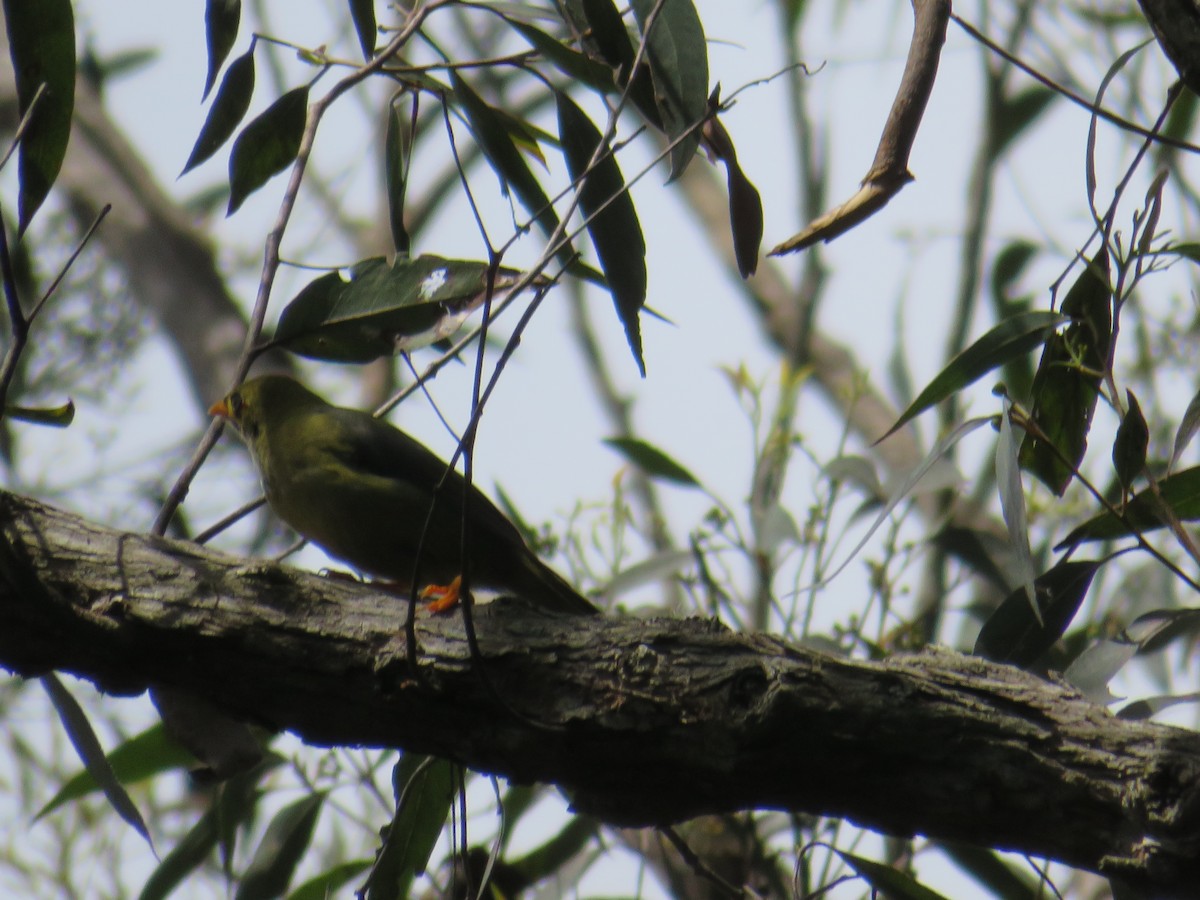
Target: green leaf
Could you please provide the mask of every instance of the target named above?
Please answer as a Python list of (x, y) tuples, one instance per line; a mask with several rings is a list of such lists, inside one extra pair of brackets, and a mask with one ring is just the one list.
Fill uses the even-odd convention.
[(862, 878), (875, 890), (884, 892), (892, 900), (947, 900), (944, 896), (922, 885), (910, 875), (891, 866), (835, 849), (836, 853)]
[(1011, 592), (983, 625), (975, 645), (974, 653), (992, 660), (1025, 668), (1031, 665), (1062, 636), (1081, 605), (1094, 576), (1104, 560), (1062, 561), (1036, 579), (1035, 585), (1040, 616), (1035, 616), (1023, 585)]
[(1149, 440), (1149, 429), (1133, 391), (1127, 389), (1127, 409), (1118, 429), (1112, 451), (1112, 458), (1119, 482), (1125, 490), (1130, 490), (1134, 481), (1145, 470)]
[(235, 895), (236, 900), (268, 900), (282, 896), (298, 865), (308, 851), (314, 829), (326, 795), (316, 791), (285, 807), (276, 814), (268, 826), (241, 880)]
[(689, 487), (701, 487), (700, 482), (685, 468), (661, 450), (645, 441), (632, 438), (607, 438), (602, 442), (617, 451), (629, 462), (650, 477)]
[(18, 169), (19, 195), (18, 234), (23, 234), (56, 180), (67, 148), (73, 111), (76, 71), (74, 21), (71, 0), (3, 0), (20, 117), (30, 117), (20, 143)]
[(365, 60), (369, 60), (374, 56), (378, 33), (374, 5), (374, 0), (349, 0), (349, 8), (356, 32)]
[(1039, 84), (1034, 84), (998, 103), (995, 112), (996, 119), (993, 125), (994, 144), (992, 152), (998, 158), (1016, 138), (1028, 130), (1058, 97), (1057, 93)]
[(1171, 459), (1169, 466), (1169, 470), (1173, 469), (1184, 451), (1200, 428), (1200, 392), (1197, 392), (1190, 401), (1181, 420), (1174, 439)]
[(241, 5), (240, 0), (207, 0), (205, 14), (206, 34), (208, 53), (208, 67), (202, 99), (207, 98), (219, 71), (235, 42), (240, 23)]
[[(108, 765), (117, 781), (123, 785), (135, 784), (166, 771), (179, 769), (194, 763), (194, 757), (169, 737), (161, 722), (138, 735), (128, 739), (106, 756)], [(99, 781), (85, 768), (68, 780), (34, 817), (35, 822), (59, 807), (101, 789)]]
[(339, 890), (372, 866), (372, 860), (361, 859), (342, 863), (335, 865), (328, 870), (314, 877), (288, 894), (288, 900), (327, 900), (344, 895)]
[(278, 755), (272, 755), (250, 770), (234, 776), (218, 786), (213, 804), (165, 857), (151, 875), (139, 895), (139, 900), (162, 900), (207, 859), (217, 847), (224, 834), (250, 818), (259, 799), (258, 784), (264, 775), (283, 761)]
[[(274, 341), (299, 355), (338, 362), (365, 363), (451, 336), (486, 298), (488, 263), (476, 261), (450, 260), (434, 255), (423, 255), (413, 259), (397, 258), (391, 266), (383, 256), (362, 260), (349, 269), (349, 280), (332, 271), (310, 282), (283, 310)], [(492, 287), (496, 297), (520, 281), (521, 273), (503, 267), (497, 271)]]
[(647, 283), (645, 256), (646, 246), (632, 200), (627, 191), (622, 173), (610, 148), (605, 147), (595, 166), (588, 170), (588, 165), (602, 141), (602, 135), (578, 106), (562, 92), (556, 92), (560, 139), (569, 172), (575, 184), (580, 207), (587, 218), (589, 234), (598, 256), (630, 347), (641, 374), (645, 375), (639, 314), (645, 302)]
[(1158, 482), (1158, 492), (1148, 488), (1133, 496), (1125, 506), (1124, 517), (1106, 511), (1081, 524), (1056, 546), (1056, 550), (1093, 540), (1112, 540), (1145, 533), (1162, 527), (1168, 523), (1162, 512), (1162, 504), (1166, 505), (1180, 521), (1194, 521), (1200, 519), (1200, 467), (1194, 467), (1174, 474)]
[(543, 232), (550, 236), (558, 226), (559, 220), (550, 200), (518, 149), (503, 117), (483, 100), (457, 72), (451, 72), (452, 93), (465, 114), (478, 143), (489, 163), (505, 185), (512, 188), (523, 206), (534, 218)]
[(298, 154), (307, 118), (309, 87), (305, 86), (287, 92), (245, 127), (234, 143), (229, 164), (230, 196), (227, 215), (231, 215), (241, 206), (247, 196), (264, 185), (269, 179), (292, 163)]
[(1021, 448), (1021, 465), (1045, 483), (1055, 494), (1062, 496), (1084, 456), (1093, 415), (1098, 398), (1103, 369), (1107, 365), (1112, 323), (1108, 251), (1103, 247), (1072, 286), (1062, 304), (1062, 312), (1073, 320), (1063, 334), (1053, 336), (1046, 344), (1033, 383), (1031, 418), (1048, 440), (1027, 433)]
[(643, 63), (636, 73), (632, 73), (635, 51), (623, 19), (612, 0), (567, 0), (563, 7), (580, 36), (581, 44), (589, 55), (597, 56), (612, 68), (610, 79), (618, 89), (628, 92), (629, 99), (649, 123), (661, 131), (664, 127), (657, 103), (649, 65)]
[(1044, 343), (1051, 329), (1068, 320), (1059, 313), (1036, 311), (1015, 315), (999, 323), (959, 354), (929, 383), (889, 430), (876, 443), (883, 441), (919, 414), (956, 393), (1002, 365)]
[[(646, 43), (646, 53), (653, 81), (655, 99), (667, 137), (675, 145), (671, 151), (671, 180), (678, 178), (695, 156), (701, 137), (700, 124), (708, 113), (709, 78), (706, 40), (701, 21), (691, 0), (632, 0), (631, 5)], [(657, 7), (658, 13), (651, 21), (651, 15)]]
[(445, 825), (455, 793), (455, 765), (445, 760), (405, 752), (393, 770), (393, 784), (397, 799), (397, 812), (388, 827), (374, 866), (365, 886), (357, 894), (372, 900), (388, 900), (408, 897), (412, 881), (425, 871), (431, 854)]
[(604, 92), (615, 92), (617, 88), (610, 68), (595, 61), (584, 54), (566, 45), (542, 31), (530, 25), (505, 17), (507, 22), (532, 46), (563, 73), (594, 90)]
[(41, 678), (41, 682), (51, 700), (69, 738), (91, 776), (99, 786), (118, 815), (130, 825), (153, 847), (147, 826), (129, 795), (116, 776), (86, 715), (78, 703), (56, 676), (52, 673)]
[(180, 176), (212, 156), (230, 137), (249, 109), (255, 83), (255, 67), (253, 48), (234, 61), (226, 71), (203, 126)]
[[(394, 249), (399, 256), (408, 258), (411, 247), (411, 239), (404, 222), (404, 207), (410, 160), (400, 111), (395, 98), (389, 106), (386, 125), (385, 146), (385, 184), (388, 202), (389, 219)], [(415, 93), (412, 118), (416, 119)]]
[(34, 408), (14, 405), (6, 406), (2, 415), (12, 419), (54, 427), (68, 427), (73, 421), (75, 413), (75, 407), (72, 401), (68, 400), (66, 404), (57, 407), (45, 408)]
[(1027, 596), (1031, 611), (1041, 625), (1041, 621), (1035, 593), (1035, 582), (1036, 576), (1028, 534), (1026, 508), (1018, 461), (1018, 445), (1014, 435), (1010, 417), (1011, 401), (1003, 397), (1000, 432), (996, 447), (995, 466), (997, 485), (1000, 495), (1002, 514), (1008, 533), (1017, 579)]

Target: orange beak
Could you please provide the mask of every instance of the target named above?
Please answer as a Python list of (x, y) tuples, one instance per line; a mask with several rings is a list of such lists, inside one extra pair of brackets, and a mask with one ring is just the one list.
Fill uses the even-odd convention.
[(212, 405), (208, 410), (209, 415), (215, 416), (219, 416), (226, 419), (232, 419), (232, 415), (226, 400), (223, 399)]

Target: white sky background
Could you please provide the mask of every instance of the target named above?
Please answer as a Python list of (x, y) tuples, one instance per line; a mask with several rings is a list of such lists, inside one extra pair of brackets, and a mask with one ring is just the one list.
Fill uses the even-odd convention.
[[(715, 265), (660, 168), (641, 180), (633, 192), (648, 244), (649, 304), (676, 323), (674, 328), (643, 318), (647, 379), (639, 378), (607, 296), (593, 295), (594, 320), (611, 348), (611, 365), (635, 403), (639, 433), (678, 459), (733, 508), (744, 505), (752, 463), (751, 428), (718, 367), (745, 364), (755, 380), (773, 381), (779, 366), (723, 269)], [(885, 364), (895, 348), (898, 321), (917, 390), (937, 371), (953, 302), (965, 182), (979, 126), (979, 48), (951, 23), (938, 81), (909, 166), (917, 178), (885, 210), (826, 249), (831, 285), (818, 321), (821, 330), (853, 347), (875, 385), (888, 383)], [(553, 292), (527, 334), (484, 420), (476, 455), (476, 483), (488, 490), (498, 480), (530, 521), (563, 524), (575, 501), (604, 502), (621, 460), (598, 441), (606, 435)], [(153, 64), (107, 87), (108, 109), (174, 196), (185, 198), (226, 179), (227, 150), (177, 181), (206, 111), (199, 101), (205, 66), (202, 3), (77, 0), (77, 25), (102, 57), (141, 47), (160, 51)], [(846, 5), (824, 44), (810, 27), (808, 63), (822, 68), (811, 80), (815, 113), (830, 130), (834, 163), (830, 203), (840, 202), (854, 191), (870, 162), (902, 69), (912, 21), (907, 5), (874, 1)], [(1059, 107), (1053, 121), (1011, 157), (993, 217), (993, 242), (1023, 234), (1061, 242), (1062, 261), (1042, 264), (1026, 286), (1040, 296), (1090, 230), (1083, 198), (1086, 112)], [(746, 90), (723, 120), (737, 146), (739, 161), (763, 194), (768, 249), (801, 228), (782, 81)], [(155, 467), (156, 453), (204, 426), (173, 370), (170, 352), (150, 349), (128, 375), (138, 384), (109, 454), (147, 463), (98, 487), (104, 508)], [(727, 95), (782, 68), (773, 3), (696, 0), (710, 42), (710, 74)], [(316, 158), (325, 172), (348, 170), (347, 205), (366, 212), (380, 183), (373, 167), (356, 166), (376, 136), (359, 132), (357, 100), (342, 99), (351, 113), (340, 120), (337, 105), (319, 132)], [(215, 241), (260, 260), (265, 232), (277, 213), (285, 177), (279, 175), (230, 219), (211, 223)], [(254, 488), (249, 469), (215, 466), (199, 480), (186, 506), (195, 527), (202, 527), (246, 499)], [(275, 35), (313, 47), (336, 40), (322, 1), (291, 0), (273, 23)], [(485, 258), (476, 230), (460, 203), (413, 250), (451, 257)], [(321, 265), (353, 262), (347, 249), (321, 243), (321, 224), (306, 219), (304, 192), (283, 255)], [(818, 458), (829, 459), (843, 425), (809, 395), (803, 400), (797, 426)], [(822, 599), (816, 631), (842, 619), (863, 594), (862, 567), (853, 565)], [(451, 367), (432, 387), (445, 413), (460, 426), (469, 412), (469, 367)], [(702, 495), (667, 487), (662, 490), (677, 539), (683, 540), (711, 505)], [(394, 420), (445, 455), (454, 443), (417, 397)], [(471, 178), (478, 198), (486, 203), (494, 242), (507, 239), (508, 206), (494, 200), (494, 178), (482, 167)], [(336, 366), (308, 365), (309, 379), (339, 403), (354, 404), (359, 397)], [(269, 323), (313, 273), (283, 270), (276, 284)], [(804, 466), (796, 468), (787, 495), (801, 521), (812, 496)], [(60, 452), (88, 436), (88, 427), (35, 436)], [(252, 116), (276, 98), (261, 58)], [(972, 394), (971, 415), (998, 411), (986, 378)], [(639, 171), (646, 157), (637, 145), (620, 157), (627, 180)], [(1101, 199), (1114, 176), (1101, 127)], [(309, 79), (315, 70), (297, 63), (288, 68), (291, 88)], [(244, 52), (249, 41), (247, 12), (231, 58)], [(98, 426), (106, 411), (82, 408), (78, 421)], [(235, 284), (249, 306), (257, 283), (245, 279)], [(537, 250), (529, 246), (505, 261), (517, 266)], [(981, 313), (971, 331), (976, 337), (990, 324)], [(338, 75), (332, 71), (315, 88), (319, 96)], [(321, 566), (320, 554), (307, 550), (303, 562)], [(834, 4), (825, 3), (816, 14), (830, 19)], [(800, 264), (793, 258), (779, 264), (795, 272)], [(1104, 66), (1117, 52), (1095, 58)], [(1066, 43), (1049, 34), (1047, 46)], [(1100, 68), (1085, 93), (1104, 76)]]

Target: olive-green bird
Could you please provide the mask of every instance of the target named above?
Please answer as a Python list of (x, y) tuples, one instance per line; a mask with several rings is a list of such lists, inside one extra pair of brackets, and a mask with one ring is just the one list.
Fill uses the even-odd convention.
[(419, 579), (426, 587), (421, 596), (435, 597), (434, 610), (449, 608), (456, 602), (462, 570), (460, 544), (464, 503), (470, 524), (471, 582), (476, 586), (514, 594), (544, 607), (565, 613), (590, 614), (599, 610), (539, 560), (515, 527), (476, 487), (468, 489), (464, 478), (417, 441), (391, 425), (359, 410), (335, 407), (291, 378), (272, 375), (248, 381), (209, 410), (233, 423), (249, 447), (271, 508), (285, 523), (335, 557), (363, 573), (410, 585), (420, 545)]

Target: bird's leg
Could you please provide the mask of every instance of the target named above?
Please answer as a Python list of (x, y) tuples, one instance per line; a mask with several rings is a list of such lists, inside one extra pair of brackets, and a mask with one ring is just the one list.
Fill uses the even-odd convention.
[(454, 608), (460, 600), (461, 576), (456, 576), (449, 585), (428, 585), (420, 593), (421, 599), (430, 601), (426, 608), (431, 613), (441, 613)]

